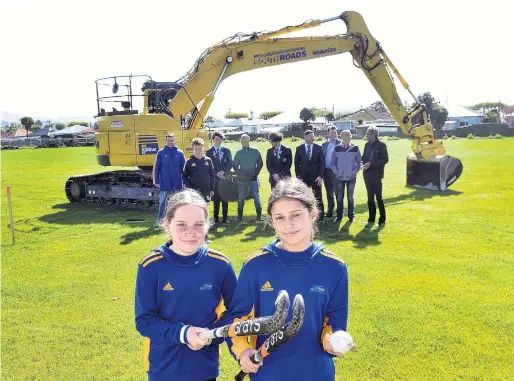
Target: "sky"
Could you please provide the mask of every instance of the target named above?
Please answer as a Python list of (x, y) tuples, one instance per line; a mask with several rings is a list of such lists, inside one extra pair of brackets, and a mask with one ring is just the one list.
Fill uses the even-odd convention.
[[(483, 101), (499, 101), (514, 105), (514, 52), (512, 48), (514, 4), (501, 0), (471, 3), (463, 0), (433, 0), (425, 2), (414, 2), (406, 0), (355, 0), (335, 1), (323, 0), (300, 2), (277, 0), (242, 1), (238, 0), (155, 1), (109, 0), (68, 1), (46, 0), (0, 0), (0, 111), (37, 116), (61, 117), (96, 114), (95, 80), (102, 77), (131, 74), (148, 74), (158, 81), (174, 81), (188, 71), (202, 52), (210, 46), (235, 33), (278, 29), (313, 19), (337, 16), (348, 9), (361, 13), (369, 29), (416, 94), (429, 91), (442, 103), (469, 105)], [(221, 118), (229, 109), (233, 112), (291, 111), (313, 106), (321, 108), (354, 109), (367, 106), (380, 98), (362, 72), (354, 67), (349, 53), (329, 57), (253, 70), (231, 76), (221, 84), (208, 114)], [(346, 25), (337, 20), (318, 27), (295, 33), (288, 36), (328, 35), (346, 33)], [(412, 97), (396, 82), (402, 100), (412, 103)]]

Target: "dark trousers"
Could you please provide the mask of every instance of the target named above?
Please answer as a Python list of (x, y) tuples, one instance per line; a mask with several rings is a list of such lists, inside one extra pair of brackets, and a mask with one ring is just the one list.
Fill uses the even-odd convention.
[(306, 185), (310, 188), (311, 188), (314, 194), (315, 198), (316, 199), (319, 213), (319, 220), (323, 220), (324, 218), (324, 206), (322, 196), (322, 186), (317, 184), (315, 180), (311, 181), (309, 181), (303, 180)]
[(325, 185), (326, 194), (327, 200), (327, 215), (332, 215), (333, 213), (334, 208), (335, 204), (334, 199), (334, 191), (336, 187), (336, 180), (332, 170), (330, 169), (326, 169), (325, 172), (323, 180)]
[(336, 186), (337, 208), (337, 217), (342, 219), (344, 212), (344, 204), (345, 188), (346, 188), (348, 208), (348, 212), (347, 215), (349, 219), (354, 219), (354, 191), (356, 182), (356, 178), (352, 179), (347, 181), (335, 180), (337, 185)]
[(218, 222), (219, 218), (220, 202), (222, 205), (222, 212), (223, 220), (226, 220), (228, 216), (228, 203), (227, 201), (223, 201), (220, 197), (218, 188), (219, 184), (219, 180), (215, 182), (215, 187), (213, 200), (214, 208), (213, 215), (214, 213), (214, 220)]
[(370, 177), (364, 177), (366, 188), (367, 189), (369, 217), (368, 218), (368, 222), (375, 222), (376, 214), (376, 210), (375, 197), (377, 202), (380, 215), (379, 218), (379, 223), (384, 223), (386, 220), (386, 213), (383, 199), (382, 194), (382, 179), (379, 177), (374, 176)]

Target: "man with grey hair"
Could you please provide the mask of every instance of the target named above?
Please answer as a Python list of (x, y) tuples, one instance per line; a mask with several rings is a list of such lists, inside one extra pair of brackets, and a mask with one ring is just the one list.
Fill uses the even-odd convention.
[(332, 157), (335, 147), (341, 144), (342, 142), (337, 135), (337, 130), (335, 126), (330, 126), (328, 129), (328, 139), (322, 145), (324, 155), (325, 165), (325, 170), (323, 178), (325, 186), (328, 207), (325, 217), (329, 218), (333, 216), (334, 206), (334, 191), (336, 187), (336, 184), (333, 170), (331, 168), (331, 161)]
[(354, 216), (354, 192), (356, 181), (356, 177), (360, 169), (361, 161), (361, 154), (358, 146), (351, 143), (352, 136), (350, 130), (344, 130), (341, 134), (342, 143), (334, 148), (331, 159), (330, 166), (336, 180), (337, 215), (334, 222), (338, 223), (342, 221), (344, 210), (344, 204), (345, 186), (347, 193), (348, 211), (347, 215), (350, 223), (355, 221)]
[(233, 162), (233, 167), (238, 177), (238, 214), (237, 221), (242, 223), (243, 217), (243, 211), (247, 192), (250, 187), (252, 195), (257, 216), (257, 221), (262, 219), (262, 210), (259, 193), (259, 189), (258, 176), (263, 166), (263, 162), (262, 157), (258, 149), (249, 146), (250, 142), (250, 137), (246, 134), (242, 134), (240, 140), (243, 149), (236, 152)]
[(370, 226), (375, 223), (376, 213), (375, 197), (377, 202), (380, 215), (379, 216), (378, 227), (384, 227), (386, 220), (386, 213), (382, 193), (382, 180), (384, 176), (384, 168), (388, 161), (388, 153), (386, 144), (378, 139), (379, 132), (376, 127), (371, 126), (367, 129), (366, 136), (368, 141), (365, 145), (363, 155), (363, 161), (362, 169), (364, 170), (363, 175), (367, 191), (369, 215), (367, 225)]

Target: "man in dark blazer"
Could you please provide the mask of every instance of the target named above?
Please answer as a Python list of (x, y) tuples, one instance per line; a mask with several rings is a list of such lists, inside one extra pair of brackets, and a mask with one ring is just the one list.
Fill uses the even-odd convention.
[(222, 214), (223, 218), (222, 222), (225, 224), (228, 223), (228, 201), (223, 200), (220, 196), (219, 189), (219, 179), (221, 179), (230, 172), (233, 166), (233, 161), (231, 151), (227, 148), (221, 146), (225, 136), (220, 132), (213, 132), (212, 137), (213, 146), (205, 153), (212, 161), (214, 165), (215, 177), (215, 185), (213, 201), (214, 207), (214, 222), (219, 224), (219, 217), (220, 201), (222, 204)]
[(328, 140), (322, 144), (323, 151), (325, 163), (325, 172), (323, 178), (326, 192), (327, 200), (327, 212), (326, 217), (331, 218), (333, 214), (335, 203), (334, 199), (335, 179), (331, 166), (332, 153), (333, 153), (335, 146), (342, 144), (342, 140), (338, 138), (337, 134), (337, 130), (335, 126), (328, 127)]
[(368, 141), (365, 145), (362, 160), (363, 177), (367, 191), (368, 199), (368, 208), (369, 214), (367, 224), (369, 227), (375, 223), (376, 213), (375, 197), (377, 201), (379, 213), (378, 227), (384, 227), (386, 220), (386, 212), (382, 192), (382, 181), (384, 177), (384, 168), (389, 160), (387, 147), (385, 143), (378, 139), (379, 132), (377, 127), (371, 126), (367, 128), (366, 137)]
[(282, 178), (291, 177), (291, 168), (293, 159), (291, 149), (281, 144), (283, 138), (283, 134), (279, 132), (272, 132), (268, 135), (268, 139), (272, 146), (272, 147), (268, 149), (266, 157), (266, 164), (269, 175), (269, 181), (271, 185), (271, 189), (273, 189), (277, 182)]
[(314, 132), (309, 129), (304, 132), (304, 143), (297, 147), (294, 160), (296, 177), (302, 180), (308, 187), (312, 188), (313, 191), (318, 204), (319, 214), (319, 221), (324, 223), (324, 208), (322, 196), (322, 184), (325, 171), (325, 164), (322, 146), (314, 143)]

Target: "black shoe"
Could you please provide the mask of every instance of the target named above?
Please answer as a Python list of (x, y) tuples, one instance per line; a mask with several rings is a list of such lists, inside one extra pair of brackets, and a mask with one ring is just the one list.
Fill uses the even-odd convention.
[(333, 212), (327, 212), (329, 213), (325, 214), (325, 217), (329, 218), (333, 217)]
[(379, 224), (378, 222), (377, 227), (384, 227), (385, 225), (385, 221), (379, 221)]
[(243, 222), (243, 218), (242, 215), (238, 215), (237, 220), (238, 223)]
[(219, 222), (219, 218), (215, 217), (214, 220), (214, 224), (218, 224)]
[(339, 216), (335, 218), (333, 222), (336, 223), (340, 223), (342, 221), (342, 217), (339, 217)]
[(222, 224), (228, 224), (229, 222), (230, 221), (226, 218), (224, 218), (222, 222)]
[(353, 217), (351, 217), (347, 220), (351, 223), (357, 222), (355, 221), (357, 220)]

